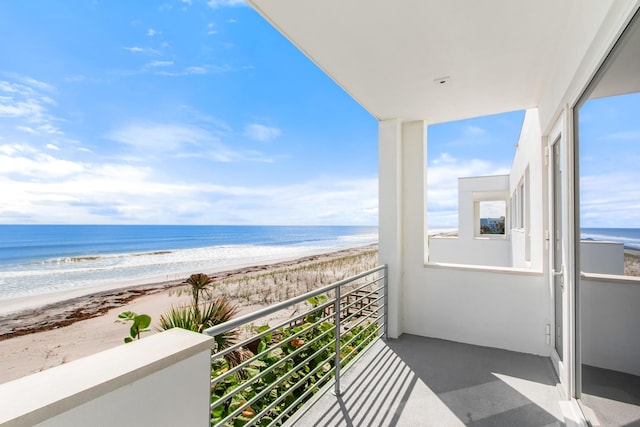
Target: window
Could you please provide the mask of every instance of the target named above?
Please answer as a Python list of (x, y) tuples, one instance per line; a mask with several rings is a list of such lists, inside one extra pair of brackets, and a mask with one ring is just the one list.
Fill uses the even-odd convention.
[(478, 219), (479, 235), (505, 235), (506, 217), (506, 201), (484, 201), (478, 202)]

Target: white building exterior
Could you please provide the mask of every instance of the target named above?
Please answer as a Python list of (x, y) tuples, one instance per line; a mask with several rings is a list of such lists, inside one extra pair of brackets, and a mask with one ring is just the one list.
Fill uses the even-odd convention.
[[(478, 2), (458, 0), (397, 1), (349, 1), (249, 0), (250, 4), (379, 121), (379, 211), (380, 261), (389, 265), (391, 336), (409, 333), (548, 356), (553, 360), (565, 397), (576, 404), (581, 395), (578, 363), (596, 353), (615, 358), (619, 344), (636, 360), (624, 372), (634, 372), (640, 358), (640, 337), (610, 327), (595, 318), (598, 311), (584, 309), (579, 302), (580, 270), (576, 204), (575, 109), (640, 5), (638, 0), (544, 0), (532, 2), (497, 0)], [(446, 253), (442, 259), (430, 258), (426, 212), (428, 195), (426, 183), (427, 125), (523, 109), (527, 111), (508, 183), (509, 244), (504, 240), (471, 238), (472, 244), (491, 245), (495, 256), (477, 259), (478, 247), (459, 251), (451, 240), (437, 243)], [(628, 55), (598, 96), (638, 91), (638, 53)], [(592, 321), (599, 324), (598, 331), (611, 337), (604, 350), (580, 350), (582, 312), (587, 315), (582, 328)], [(639, 304), (640, 286), (633, 280), (606, 278), (626, 291), (625, 301), (609, 287), (611, 304)], [(629, 325), (640, 326), (640, 310), (622, 310)], [(461, 217), (460, 235), (473, 233)], [(599, 279), (584, 277), (584, 289)], [(449, 256), (454, 250), (460, 256), (454, 264)], [(614, 364), (603, 361), (600, 365), (613, 369)], [(464, 196), (465, 183), (461, 183), (461, 204)]]
[[(392, 1), (380, 0), (248, 0), (252, 6), (379, 121), (379, 261), (388, 265), (389, 335), (394, 338), (406, 333), (533, 354), (551, 358), (571, 419), (591, 416), (583, 397), (581, 365), (640, 377), (640, 279), (621, 276), (621, 245), (579, 243), (578, 229), (576, 112), (596, 86), (598, 97), (640, 90), (640, 35), (629, 40), (624, 28), (640, 29), (640, 19), (634, 19), (640, 7), (640, 0), (490, 0), (484, 1), (456, 0)], [(477, 236), (476, 212), (460, 222), (460, 236), (480, 246), (452, 250), (445, 260), (431, 259), (428, 247), (426, 165), (427, 125), (523, 109), (527, 110), (510, 175), (461, 181), (460, 205), (470, 209), (484, 199), (508, 201), (508, 239)], [(6, 409), (7, 425), (20, 425), (20, 416), (35, 422), (46, 421), (51, 406), (53, 417), (65, 412), (81, 421), (103, 403), (126, 402), (127, 389), (149, 380), (146, 390), (181, 378), (208, 389), (208, 349), (211, 343), (186, 333), (166, 332), (99, 357), (119, 357), (124, 361), (120, 370), (82, 389), (63, 389), (58, 397), (38, 396), (23, 407)], [(34, 380), (28, 378), (0, 388), (4, 396), (12, 396)], [(149, 358), (134, 352), (146, 348), (163, 353), (149, 367), (136, 364)], [(191, 426), (205, 424), (206, 413), (196, 408)], [(73, 371), (73, 363), (52, 370), (51, 377)], [(183, 343), (171, 352), (163, 344), (177, 340)], [(477, 258), (487, 244), (492, 247), (485, 260)], [(67, 420), (53, 418), (48, 425), (70, 425)], [(639, 406), (629, 405), (630, 417), (636, 417)], [(207, 398), (202, 401), (198, 408), (207, 408)], [(600, 67), (618, 59), (609, 69)], [(159, 414), (167, 412), (160, 401)]]

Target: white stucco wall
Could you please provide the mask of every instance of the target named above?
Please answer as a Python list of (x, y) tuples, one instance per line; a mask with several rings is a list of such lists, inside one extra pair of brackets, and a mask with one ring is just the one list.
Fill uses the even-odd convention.
[(511, 246), (509, 237), (471, 237), (467, 239), (446, 237), (429, 237), (429, 263), (444, 263), (474, 265), (502, 267), (511, 267)]
[(584, 272), (617, 275), (624, 275), (624, 244), (620, 243), (591, 241), (581, 241), (580, 248), (580, 270)]
[(428, 245), (428, 262), (433, 263), (445, 263), (502, 267), (512, 267), (509, 235), (479, 235), (479, 218), (476, 204), (481, 201), (492, 201), (501, 200), (508, 201), (509, 175), (495, 175), (493, 176), (464, 177), (458, 178), (458, 211), (459, 225), (457, 238), (445, 237), (430, 237)]
[[(521, 231), (522, 236), (517, 236), (512, 232), (511, 251), (512, 266), (518, 268), (528, 268), (538, 271), (542, 271), (545, 257), (544, 246), (544, 236), (545, 218), (548, 204), (545, 196), (546, 192), (546, 167), (544, 163), (543, 144), (538, 109), (528, 109), (525, 114), (521, 131), (509, 176), (509, 195), (513, 194), (519, 184), (524, 179), (528, 169), (528, 177), (527, 182), (529, 200), (528, 204), (529, 208), (525, 214), (525, 226)], [(526, 256), (527, 250), (524, 246), (529, 243), (529, 261)]]
[(400, 315), (402, 296), (402, 218), (402, 174), (401, 170), (402, 136), (402, 123), (398, 120), (379, 121), (379, 263), (388, 265), (388, 333), (390, 337), (397, 338), (402, 332), (402, 320)]
[(0, 385), (0, 426), (19, 426), (32, 425), (52, 427), (63, 426), (208, 426), (210, 409), (210, 354), (213, 341), (211, 337), (176, 328), (69, 363)]
[[(398, 298), (397, 319), (390, 315), (390, 330), (415, 334), (542, 355), (550, 354), (545, 333), (550, 311), (550, 295), (545, 277), (540, 274), (511, 271), (435, 267), (425, 264), (426, 198), (425, 172), (426, 156), (426, 124), (421, 121), (407, 122), (398, 127), (386, 120), (380, 123), (380, 181), (389, 180), (380, 186), (380, 262), (389, 264), (390, 273), (390, 293)], [(389, 128), (400, 129), (400, 136)], [(385, 223), (394, 217), (397, 223)], [(391, 148), (396, 141), (400, 143), (395, 149)], [(388, 244), (394, 249), (382, 249)], [(396, 190), (399, 182), (402, 191)]]
[[(425, 265), (426, 219), (425, 167), (426, 159), (424, 122), (403, 122), (398, 119), (380, 121), (380, 261), (389, 264), (392, 299), (396, 298), (397, 307), (391, 306), (390, 327), (397, 333), (405, 332), (544, 355), (549, 355), (550, 347), (546, 343), (545, 331), (553, 313), (548, 271), (548, 253), (544, 239), (548, 224), (548, 177), (543, 148), (547, 142), (545, 137), (562, 114), (565, 118), (562, 132), (571, 144), (572, 125), (567, 110), (573, 106), (629, 18), (638, 1), (620, 2), (608, 1), (589, 2), (575, 11), (579, 16), (574, 28), (567, 28), (566, 37), (558, 46), (557, 60), (547, 65), (547, 85), (541, 87), (537, 114), (527, 112), (521, 138), (525, 141), (532, 141), (529, 152), (514, 159), (512, 174), (519, 174), (526, 158), (535, 159), (530, 165), (531, 235), (531, 273), (490, 271), (468, 268), (445, 268)], [(567, 174), (565, 212), (563, 216), (565, 250), (563, 260), (568, 299), (572, 296), (573, 280), (572, 221), (570, 178)], [(580, 28), (595, 20), (603, 24), (597, 34), (585, 34)], [(512, 257), (522, 259), (522, 248), (514, 247)], [(570, 325), (570, 310), (565, 310), (566, 324)], [(402, 131), (407, 126), (414, 130), (411, 135)], [(523, 143), (518, 149), (524, 151), (527, 144)], [(389, 131), (392, 121), (395, 133)]]
[(582, 360), (584, 364), (627, 373), (640, 377), (640, 334), (638, 330), (640, 323), (640, 279), (636, 278), (623, 279), (615, 278), (582, 278), (580, 282), (581, 322), (581, 338)]

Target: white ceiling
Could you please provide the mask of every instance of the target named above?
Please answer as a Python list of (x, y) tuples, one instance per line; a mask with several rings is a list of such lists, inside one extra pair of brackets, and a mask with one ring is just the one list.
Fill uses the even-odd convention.
[[(253, 7), (277, 28), (376, 118), (420, 119), (435, 123), (534, 107), (538, 106), (542, 90), (557, 67), (553, 62), (562, 57), (567, 32), (578, 31), (591, 38), (598, 28), (585, 28), (584, 14), (597, 9), (608, 10), (611, 0), (387, 0), (249, 0)], [(438, 82), (446, 76), (444, 85)]]
[(596, 98), (620, 95), (637, 92), (640, 92), (640, 21), (637, 21), (631, 29), (626, 33), (620, 45), (616, 47), (615, 52), (610, 58), (602, 77), (595, 87), (589, 98)]

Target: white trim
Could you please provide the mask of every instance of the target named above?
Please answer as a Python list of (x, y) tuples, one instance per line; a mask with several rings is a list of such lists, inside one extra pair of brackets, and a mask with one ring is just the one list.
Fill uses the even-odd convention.
[(521, 268), (505, 267), (488, 266), (468, 264), (446, 263), (428, 262), (424, 264), (425, 268), (449, 269), (463, 271), (470, 271), (494, 273), (512, 274), (530, 276), (543, 276), (544, 272), (539, 270), (523, 269)]

